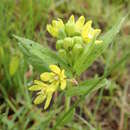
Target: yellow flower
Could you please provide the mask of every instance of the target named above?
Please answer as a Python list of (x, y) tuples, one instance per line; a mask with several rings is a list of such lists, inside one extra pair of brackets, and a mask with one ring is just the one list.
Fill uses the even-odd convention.
[[(85, 23), (85, 18), (84, 16), (80, 16), (77, 20), (76, 22), (74, 15), (71, 15), (68, 21), (64, 24), (62, 20), (61, 19), (55, 20), (52, 21), (52, 24), (48, 24), (47, 27), (48, 32), (54, 37), (63, 39), (67, 36), (68, 37), (81, 36), (84, 42), (86, 43), (90, 43), (94, 37), (96, 37), (100, 34), (101, 30), (100, 29), (96, 29), (92, 28), (92, 22), (91, 20)], [(96, 40), (95, 43), (98, 44), (103, 42), (99, 40)]]
[[(85, 43), (90, 43), (94, 37), (96, 37), (100, 34), (101, 30), (99, 29), (93, 29), (92, 26), (92, 21), (91, 20), (87, 22), (86, 23), (83, 28), (82, 31), (81, 35)], [(96, 42), (97, 44), (102, 42), (103, 41), (96, 40), (95, 44)]]
[(47, 109), (49, 105), (52, 98), (53, 94), (57, 89), (58, 85), (57, 86), (56, 82), (53, 83), (49, 85), (37, 80), (34, 81), (35, 85), (32, 86), (28, 89), (31, 91), (39, 91), (37, 94), (37, 96), (34, 101), (34, 104), (39, 104), (43, 102), (45, 100), (46, 100), (45, 103), (44, 109)]
[(54, 20), (52, 21), (52, 25), (50, 24), (47, 25), (47, 30), (52, 36), (57, 38), (60, 30), (63, 29), (64, 29), (64, 24), (62, 20), (60, 19), (56, 20)]
[(41, 74), (40, 77), (42, 81), (34, 80), (34, 85), (29, 88), (30, 91), (38, 91), (37, 96), (34, 101), (34, 104), (39, 104), (43, 102), (44, 100), (45, 102), (44, 110), (45, 109), (47, 109), (49, 105), (52, 98), (54, 92), (55, 92), (56, 90), (57, 92), (59, 85), (62, 90), (65, 89), (66, 85), (66, 77), (64, 73), (64, 70), (60, 70), (60, 68), (58, 66), (54, 65), (50, 65), (49, 68), (50, 66), (50, 70), (53, 72), (46, 72)]
[(76, 28), (80, 30), (81, 31), (84, 25), (85, 21), (85, 17), (84, 16), (80, 16), (78, 20), (76, 22)]
[(62, 90), (64, 90), (66, 87), (66, 77), (64, 73), (64, 68), (63, 70), (59, 70), (61, 69), (57, 66), (55, 65), (51, 65), (49, 66), (51, 71), (52, 72), (48, 72), (42, 73), (40, 77), (42, 81), (47, 82), (51, 82), (49, 83), (55, 82), (59, 85)]

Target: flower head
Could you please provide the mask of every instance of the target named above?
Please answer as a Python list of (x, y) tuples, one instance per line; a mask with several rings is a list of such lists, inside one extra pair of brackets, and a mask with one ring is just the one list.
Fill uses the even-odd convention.
[(58, 66), (54, 65), (50, 65), (49, 67), (50, 67), (51, 72), (48, 72), (42, 73), (40, 77), (42, 81), (52, 83), (52, 82), (56, 82), (60, 87), (62, 90), (65, 89), (66, 85), (66, 77), (64, 73), (64, 68), (62, 71)]
[(45, 102), (44, 110), (45, 109), (47, 109), (49, 105), (52, 98), (54, 92), (58, 90), (58, 89), (60, 85), (61, 90), (64, 90), (66, 87), (66, 77), (64, 73), (64, 70), (60, 70), (60, 68), (58, 66), (54, 65), (50, 65), (49, 68), (50, 66), (50, 70), (53, 72), (46, 72), (41, 74), (40, 77), (42, 81), (34, 80), (34, 85), (29, 88), (30, 91), (38, 91), (37, 96), (34, 101), (35, 104), (39, 104), (43, 102), (44, 100)]
[[(97, 40), (97, 36), (100, 34), (101, 30), (99, 29), (94, 29), (92, 26), (92, 22), (90, 19), (89, 21), (85, 23), (85, 18), (84, 16), (80, 16), (76, 21), (74, 15), (71, 15), (66, 23), (63, 23), (62, 20), (59, 19), (58, 21), (53, 20), (52, 23), (52, 25), (47, 25), (47, 29), (49, 33), (53, 36), (57, 38), (56, 46), (56, 50), (57, 50), (59, 55), (67, 61), (69, 65), (73, 66), (78, 58), (80, 58), (81, 55), (85, 48), (86, 44), (91, 43), (94, 41), (95, 44), (99, 44), (103, 42), (101, 40)], [(49, 82), (53, 79), (54, 81), (54, 73), (52, 73), (47, 76), (52, 77), (50, 81)], [(60, 82), (59, 83), (62, 87), (62, 83)]]
[[(67, 37), (72, 37), (79, 36), (83, 39), (84, 43), (90, 43), (93, 39), (93, 38), (97, 37), (100, 33), (101, 31), (100, 29), (96, 29), (92, 28), (92, 22), (90, 19), (89, 21), (85, 23), (85, 18), (84, 16), (80, 16), (77, 20), (76, 22), (74, 15), (71, 15), (68, 21), (66, 22), (68, 23), (63, 23), (63, 21), (61, 19), (55, 20), (52, 21), (52, 25), (47, 25), (47, 29), (50, 34), (54, 37), (58, 38), (60, 34), (61, 35), (63, 36), (60, 36), (62, 40)], [(96, 42), (97, 44), (103, 42), (99, 40), (96, 40), (95, 44)]]

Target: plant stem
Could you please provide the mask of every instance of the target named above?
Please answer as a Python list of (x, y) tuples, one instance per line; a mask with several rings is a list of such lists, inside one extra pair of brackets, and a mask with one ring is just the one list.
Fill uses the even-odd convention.
[(67, 97), (66, 95), (65, 107), (65, 111), (68, 111), (70, 107), (70, 97)]

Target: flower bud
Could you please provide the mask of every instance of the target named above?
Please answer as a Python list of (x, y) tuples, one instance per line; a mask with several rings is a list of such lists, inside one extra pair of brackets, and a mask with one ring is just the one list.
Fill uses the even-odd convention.
[(75, 44), (72, 50), (73, 56), (74, 56), (74, 60), (77, 60), (78, 56), (79, 57), (83, 50), (83, 48), (81, 44)]
[(72, 49), (74, 42), (73, 43), (73, 38), (68, 37), (64, 39), (64, 44), (63, 45), (64, 49), (68, 50)]
[(75, 44), (72, 51), (75, 53), (82, 52), (83, 48), (81, 44)]
[(56, 49), (58, 50), (62, 48), (63, 46), (63, 40), (58, 40), (56, 43)]
[(58, 52), (61, 57), (66, 59), (66, 53), (65, 49), (60, 49)]
[(80, 35), (80, 33), (77, 29), (74, 23), (70, 23), (70, 22), (65, 25), (65, 30), (68, 36), (71, 36)]
[(74, 41), (74, 44), (83, 44), (83, 42), (82, 37), (78, 36), (74, 36), (76, 37), (73, 37)]
[(73, 64), (73, 60), (74, 62), (73, 58), (73, 54), (72, 51), (68, 51), (70, 52), (67, 52), (67, 59), (68, 63), (72, 66)]

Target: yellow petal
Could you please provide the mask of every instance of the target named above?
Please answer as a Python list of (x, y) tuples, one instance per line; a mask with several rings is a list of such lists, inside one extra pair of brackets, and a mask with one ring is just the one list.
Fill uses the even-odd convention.
[[(91, 20), (87, 22), (84, 26), (81, 34), (83, 39), (85, 42), (85, 43), (89, 43), (90, 41), (90, 39), (92, 39), (93, 35), (92, 34), (92, 30), (93, 30), (91, 26), (92, 25), (92, 21)], [(91, 37), (91, 38), (90, 38), (90, 37)]]
[(60, 69), (57, 65), (50, 65), (49, 67), (51, 71), (57, 74), (60, 74), (61, 70)]
[(60, 81), (59, 83), (59, 81), (55, 81), (51, 83), (46, 92), (47, 94), (52, 93), (53, 93), (58, 89)]
[(57, 26), (58, 22), (59, 21), (53, 20), (52, 19), (52, 23), (53, 27)]
[(46, 96), (41, 94), (37, 96), (34, 101), (34, 104), (39, 104), (43, 102), (45, 100)]
[(64, 69), (61, 71), (60, 78), (62, 80), (66, 78), (65, 73), (64, 75), (65, 70)]
[(82, 35), (83, 37), (87, 36), (91, 29), (92, 21), (91, 20), (87, 22), (84, 26), (82, 31)]
[(61, 83), (60, 89), (61, 88), (63, 91), (66, 87), (66, 80), (62, 80)]
[(64, 28), (64, 24), (62, 20), (60, 19), (57, 20), (59, 21), (54, 20), (52, 21), (52, 25), (54, 29), (58, 29), (58, 30), (62, 28), (63, 26)]
[(50, 104), (50, 102), (52, 98), (52, 93), (49, 93), (47, 96), (47, 98), (45, 104), (44, 109), (47, 109)]
[(71, 15), (69, 19), (69, 22), (75, 23), (75, 20), (74, 15)]
[(54, 74), (53, 73), (45, 72), (41, 74), (40, 77), (42, 81), (50, 81), (54, 78)]
[(86, 17), (82, 16), (76, 21), (76, 25), (80, 30), (82, 28), (85, 22), (85, 18)]
[(45, 87), (47, 86), (48, 85), (38, 80), (34, 80), (34, 84), (44, 87)]
[(57, 29), (53, 27), (51, 26), (53, 25), (48, 24), (47, 26), (47, 30), (53, 37), (57, 37), (58, 35)]
[(49, 33), (51, 34), (52, 32), (52, 27), (49, 23), (46, 28)]
[(28, 90), (33, 91), (37, 91), (42, 89), (43, 87), (38, 85), (34, 85), (28, 88), (30, 89)]
[(86, 30), (92, 29), (91, 28), (92, 24), (92, 20), (88, 20), (90, 21), (86, 22), (86, 24), (85, 24), (83, 29)]
[(63, 23), (62, 19), (58, 18), (58, 26), (60, 27), (64, 27), (64, 23)]
[(85, 43), (87, 44), (91, 42), (91, 39), (89, 38), (84, 38)]

